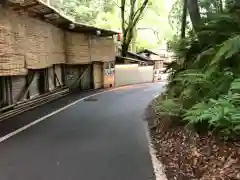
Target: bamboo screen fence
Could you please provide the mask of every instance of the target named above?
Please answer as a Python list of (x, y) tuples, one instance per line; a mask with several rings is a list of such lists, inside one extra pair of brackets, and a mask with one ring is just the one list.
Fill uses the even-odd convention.
[[(94, 28), (90, 26), (91, 33), (85, 30), (84, 32), (71, 32), (66, 30), (62, 27), (57, 27), (50, 23), (29, 16), (30, 13), (23, 11), (17, 11), (9, 8), (7, 9), (0, 8), (0, 76), (23, 75), (27, 74), (28, 69), (40, 69), (49, 67), (55, 64), (83, 64), (90, 63), (94, 61), (101, 61), (105, 62), (114, 60), (115, 54), (115, 46), (113, 38), (103, 37), (99, 37), (92, 34)], [(112, 32), (106, 31), (107, 34)]]

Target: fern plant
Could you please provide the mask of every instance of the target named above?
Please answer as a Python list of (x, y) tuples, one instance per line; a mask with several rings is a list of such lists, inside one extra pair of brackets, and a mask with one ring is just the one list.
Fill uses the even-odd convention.
[(199, 124), (204, 123), (208, 124), (209, 129), (220, 132), (227, 136), (237, 135), (240, 134), (240, 49), (240, 22), (239, 13), (231, 12), (223, 12), (221, 13), (213, 13), (205, 19), (205, 23), (194, 36), (188, 35), (185, 39), (172, 41), (171, 44), (172, 50), (175, 51), (181, 60), (169, 64), (168, 69), (172, 73), (170, 81), (167, 87), (166, 96), (169, 99), (162, 101), (159, 105), (159, 112), (167, 114), (172, 114), (180, 116), (186, 121), (197, 126)]
[(196, 125), (203, 122), (204, 121), (208, 123), (209, 124), (209, 128), (215, 131), (221, 132), (225, 137), (240, 135), (240, 105), (239, 107), (240, 101), (240, 94), (235, 92), (240, 90), (240, 79), (235, 79), (232, 83), (229, 91), (227, 95), (221, 95), (217, 100), (215, 99), (209, 99), (208, 102), (202, 102), (195, 105), (184, 114), (184, 120), (187, 121), (192, 124)]
[(159, 101), (155, 104), (155, 108), (159, 114), (160, 113), (162, 115), (175, 116), (179, 116), (183, 111), (182, 107), (181, 106), (177, 101), (178, 100), (172, 99), (167, 99), (165, 100)]

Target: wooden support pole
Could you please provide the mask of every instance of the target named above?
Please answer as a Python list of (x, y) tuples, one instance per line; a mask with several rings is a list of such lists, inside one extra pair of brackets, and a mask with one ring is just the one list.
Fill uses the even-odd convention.
[(45, 70), (44, 68), (44, 93), (49, 92), (49, 81), (48, 77), (49, 75), (47, 67)]
[(66, 86), (66, 75), (65, 77), (66, 73), (66, 67), (63, 63), (60, 67), (61, 67), (61, 75), (62, 73), (61, 78), (63, 87), (65, 84)]
[(4, 89), (3, 82), (2, 84), (3, 79), (4, 78), (0, 77), (0, 107), (2, 107), (4, 103)]
[(7, 78), (6, 76), (4, 80), (5, 92), (6, 92), (5, 96), (6, 100), (6, 104), (9, 105), (9, 100), (10, 102), (9, 97), (9, 88)]
[(12, 94), (12, 90), (11, 77), (7, 76), (5, 77), (5, 81), (6, 95), (7, 105), (11, 105), (13, 102)]
[(84, 70), (80, 75), (76, 82), (76, 83), (78, 86), (80, 82), (83, 77), (84, 73), (88, 70), (88, 67), (89, 69), (91, 65), (90, 63), (86, 69), (84, 69)]
[(55, 82), (57, 81), (58, 85), (61, 86), (62, 86), (62, 85), (55, 71), (54, 70)]
[(2, 81), (1, 84), (2, 92), (3, 104), (2, 105), (4, 106), (8, 104), (7, 98), (8, 100), (7, 93), (6, 79), (7, 78), (3, 76), (2, 78), (1, 76)]
[(57, 87), (56, 80), (56, 75), (55, 70), (55, 68), (56, 70), (55, 65), (53, 65), (53, 79), (54, 87)]
[(12, 85), (12, 78), (10, 75), (8, 78), (9, 92), (10, 100), (10, 104), (13, 104), (13, 98)]
[(31, 72), (33, 73), (29, 73), (31, 74), (27, 76), (27, 81), (25, 86), (21, 91), (20, 95), (19, 96), (17, 99), (17, 101), (19, 101), (26, 96), (29, 91), (30, 85), (32, 84), (35, 74), (35, 72)]

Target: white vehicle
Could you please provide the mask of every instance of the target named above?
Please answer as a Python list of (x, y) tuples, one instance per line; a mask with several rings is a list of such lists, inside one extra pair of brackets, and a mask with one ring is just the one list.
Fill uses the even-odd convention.
[(169, 74), (167, 73), (162, 73), (161, 75), (161, 79), (164, 80), (168, 80)]
[(169, 73), (168, 75), (168, 73), (164, 73), (160, 70), (158, 69), (154, 71), (154, 81), (167, 80), (168, 80)]
[(158, 81), (162, 79), (161, 78), (160, 70), (155, 70), (154, 73), (154, 81)]

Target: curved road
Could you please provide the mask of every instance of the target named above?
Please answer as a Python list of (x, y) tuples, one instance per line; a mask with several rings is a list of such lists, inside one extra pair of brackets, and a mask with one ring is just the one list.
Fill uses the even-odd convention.
[[(154, 175), (151, 158), (149, 154), (148, 142), (146, 133), (147, 124), (144, 120), (144, 113), (147, 106), (154, 97), (159, 94), (162, 88), (162, 84), (158, 83), (156, 84), (146, 84), (127, 87), (104, 93), (79, 102), (72, 106), (19, 133), (12, 137), (0, 143), (0, 179), (3, 180), (154, 180)], [(27, 118), (34, 120), (34, 117)]]

